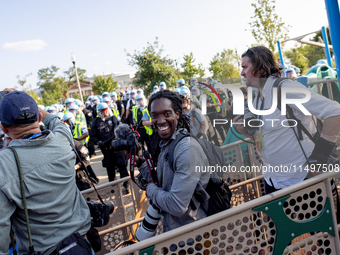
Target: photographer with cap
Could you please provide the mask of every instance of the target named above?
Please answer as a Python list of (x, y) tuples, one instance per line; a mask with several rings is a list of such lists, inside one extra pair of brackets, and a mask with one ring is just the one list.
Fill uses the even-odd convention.
[[(29, 252), (28, 226), (30, 230), (35, 251), (44, 254), (56, 254), (55, 250), (58, 243), (76, 231), (84, 237), (90, 228), (90, 211), (84, 199), (76, 186), (74, 165), (75, 161), (75, 155), (70, 145), (72, 141), (72, 136), (66, 125), (61, 122), (56, 115), (49, 114), (43, 110), (39, 109), (34, 99), (24, 92), (20, 91), (12, 91), (6, 95), (0, 103), (0, 114), (1, 128), (11, 139), (9, 146), (16, 150), (21, 168), (30, 226), (26, 225), (23, 199), (21, 190), (17, 163), (13, 151), (9, 149), (0, 150), (0, 230), (0, 254), (7, 254), (10, 241), (10, 232), (13, 228), (20, 254), (24, 254)], [(38, 127), (41, 120), (47, 129), (41, 132)]]
[[(307, 136), (306, 132), (302, 132), (298, 125), (291, 127), (288, 124), (282, 125), (282, 121), (287, 123), (287, 116), (282, 114), (281, 110), (276, 106), (275, 111), (268, 115), (254, 115), (253, 119), (258, 119), (262, 120), (264, 124), (252, 136), (241, 124), (233, 126), (242, 134), (254, 138), (256, 145), (257, 151), (261, 156), (263, 163), (267, 171), (264, 172), (266, 194), (284, 188), (302, 181), (306, 178), (308, 171), (308, 162), (317, 162), (321, 164), (326, 164), (325, 160), (330, 154), (339, 136), (340, 130), (340, 106), (336, 101), (332, 101), (306, 88), (299, 82), (289, 79), (283, 79), (279, 85), (282, 89), (289, 89), (286, 96), (292, 103), (292, 99), (297, 100), (305, 98), (306, 94), (300, 91), (306, 90), (310, 92), (311, 98), (301, 105), (312, 115), (305, 115), (297, 105), (293, 104), (288, 104), (295, 116), (308, 131), (312, 135), (317, 133), (315, 117), (323, 121), (323, 127), (321, 133), (321, 137), (317, 139), (316, 144)], [(254, 108), (258, 110), (267, 110), (271, 108), (273, 103), (273, 88), (275, 81), (281, 77), (282, 71), (282, 67), (277, 61), (274, 55), (267, 47), (260, 46), (250, 48), (242, 54), (242, 70), (241, 74), (245, 79), (246, 86), (256, 88), (256, 95), (253, 101)], [(274, 171), (272, 167), (281, 167), (287, 167), (288, 171)], [(238, 117), (233, 122), (240, 122)], [(295, 90), (299, 92), (290, 92)]]

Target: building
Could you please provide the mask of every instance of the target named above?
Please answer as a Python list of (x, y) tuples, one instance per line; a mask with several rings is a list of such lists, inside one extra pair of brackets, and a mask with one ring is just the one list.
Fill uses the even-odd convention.
[[(114, 75), (113, 73), (106, 75), (101, 75), (107, 79), (110, 75), (113, 79), (113, 80), (118, 82), (118, 91), (120, 88), (124, 88), (128, 87), (130, 89), (132, 85), (133, 78), (130, 78), (130, 74)], [(80, 85), (83, 97), (86, 97), (90, 95), (96, 95), (96, 93), (92, 91), (93, 81), (94, 83), (94, 77), (91, 77), (87, 78), (87, 81), (80, 82)], [(79, 94), (79, 92), (77, 82), (75, 82), (66, 93), (68, 98), (73, 97), (74, 94)]]

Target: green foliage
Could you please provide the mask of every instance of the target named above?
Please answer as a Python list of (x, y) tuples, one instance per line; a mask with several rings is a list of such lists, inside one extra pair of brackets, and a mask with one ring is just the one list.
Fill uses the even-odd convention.
[(55, 77), (49, 84), (44, 86), (44, 91), (42, 91), (42, 94), (44, 105), (50, 105), (54, 104), (59, 101), (61, 97), (63, 97), (64, 91), (65, 93), (68, 89), (68, 85), (64, 78), (62, 77)]
[(290, 50), (285, 52), (284, 55), (288, 58), (289, 58), (292, 64), (293, 65), (300, 68), (301, 74), (306, 72), (309, 66), (309, 62), (308, 58), (303, 55), (302, 52), (304, 52), (303, 47), (305, 46), (299, 46), (301, 47), (294, 48)]
[(76, 93), (71, 96), (75, 99), (80, 99), (79, 93)]
[[(74, 67), (70, 67), (67, 71), (64, 71), (65, 76), (66, 75), (69, 84), (74, 84), (76, 81), (76, 75)], [(82, 81), (86, 81), (87, 78), (86, 71), (85, 69), (77, 68), (78, 77), (80, 82)]]
[(112, 77), (110, 76), (107, 78), (106, 78), (102, 76), (94, 76), (94, 80), (92, 88), (92, 91), (96, 93), (101, 95), (104, 92), (111, 92), (118, 88), (118, 82), (114, 81)]
[(239, 60), (234, 50), (230, 49), (224, 49), (221, 53), (217, 53), (210, 62), (210, 64), (209, 71), (213, 73), (213, 77), (223, 83), (231, 83), (235, 81), (236, 80), (234, 79), (239, 77), (239, 71), (237, 67), (237, 61)]
[(250, 6), (254, 7), (254, 16), (252, 17), (253, 21), (249, 24), (251, 28), (251, 32), (258, 44), (262, 44), (267, 46), (270, 50), (275, 51), (276, 43), (277, 40), (286, 39), (288, 31), (291, 26), (286, 26), (281, 17), (278, 16), (275, 12), (275, 0), (256, 0), (254, 4), (253, 2)]
[(24, 91), (28, 94), (35, 100), (38, 105), (40, 104), (44, 104), (43, 101), (38, 95), (32, 87), (33, 86), (29, 85), (28, 88), (24, 89)]
[(134, 79), (133, 83), (136, 87), (141, 88), (148, 86), (144, 91), (145, 96), (149, 94), (153, 91), (153, 86), (163, 81), (166, 83), (168, 88), (175, 87), (176, 83), (179, 78), (178, 73), (174, 66), (174, 61), (168, 58), (168, 56), (163, 57), (162, 54), (165, 50), (161, 47), (159, 47), (157, 36), (154, 44), (147, 43), (148, 46), (141, 51), (134, 51), (134, 54), (127, 53), (129, 66), (130, 65), (137, 69)]
[(50, 105), (55, 103), (58, 102), (63, 95), (68, 89), (68, 84), (63, 77), (56, 77), (56, 75), (59, 69), (58, 67), (52, 65), (51, 67), (43, 68), (38, 71), (38, 80), (39, 78), (38, 86), (43, 90), (42, 94), (44, 105)]
[(186, 80), (188, 80), (192, 77), (196, 76), (197, 75), (201, 78), (204, 76), (205, 72), (204, 68), (203, 68), (202, 64), (198, 64), (197, 68), (194, 64), (195, 60), (192, 52), (191, 51), (189, 55), (184, 55), (183, 60), (184, 58), (184, 63), (180, 65), (183, 69), (183, 72), (181, 72), (181, 76)]
[(23, 88), (26, 82), (27, 82), (26, 79), (28, 77), (32, 75), (32, 71), (31, 73), (27, 74), (21, 79), (22, 78), (18, 75), (17, 74), (18, 84), (20, 84)]

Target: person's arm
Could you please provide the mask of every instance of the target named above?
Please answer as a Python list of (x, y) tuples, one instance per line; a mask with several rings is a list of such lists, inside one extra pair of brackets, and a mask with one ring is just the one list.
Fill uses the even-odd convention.
[(142, 121), (142, 125), (147, 126), (148, 126), (148, 127), (152, 125), (152, 122), (150, 121)]
[(90, 140), (94, 142), (93, 143), (97, 144), (99, 142), (97, 130), (96, 125), (97, 118), (95, 118), (92, 124), (92, 126), (90, 132)]
[(81, 136), (76, 139), (80, 141), (81, 140), (82, 140), (86, 139), (89, 135), (87, 131), (86, 133), (85, 133)]
[[(78, 154), (82, 161), (86, 168), (90, 163), (89, 156), (89, 154), (88, 149), (80, 142), (76, 140), (75, 139), (74, 143)], [(82, 169), (83, 167), (82, 163), (80, 162), (78, 162), (75, 166), (76, 169)]]
[(324, 120), (323, 127), (321, 134), (321, 137), (330, 142), (335, 143), (339, 137), (340, 133), (340, 125), (339, 127), (340, 119), (340, 115), (335, 116), (331, 117), (330, 117)]
[[(170, 214), (178, 217), (184, 214), (188, 209), (191, 200), (202, 173), (200, 172), (195, 172), (195, 166), (203, 166), (208, 164), (206, 157), (202, 151), (198, 149), (197, 141), (195, 146), (190, 147), (190, 142), (185, 138), (179, 142), (175, 149), (174, 156), (174, 175), (171, 189), (167, 191), (152, 183), (147, 186), (147, 195), (158, 208)], [(187, 160), (195, 154), (194, 164), (190, 164), (190, 160)], [(166, 168), (168, 172), (172, 169)]]
[(11, 221), (11, 217), (14, 213), (16, 209), (16, 206), (8, 200), (7, 196), (0, 189), (0, 204), (1, 202), (0, 213), (1, 217), (0, 218), (0, 230), (1, 228), (0, 235), (0, 254), (9, 254), (9, 245), (11, 242), (10, 237)]

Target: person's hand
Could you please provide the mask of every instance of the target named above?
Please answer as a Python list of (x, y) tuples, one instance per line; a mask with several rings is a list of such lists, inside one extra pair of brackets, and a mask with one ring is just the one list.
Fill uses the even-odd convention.
[(104, 146), (104, 143), (102, 141), (98, 141), (98, 145), (101, 150)]
[(41, 122), (44, 122), (45, 117), (49, 114), (48, 112), (38, 107), (39, 111), (39, 115), (41, 116)]
[(85, 180), (86, 176), (86, 175), (84, 171), (82, 170), (77, 170), (76, 173), (77, 178), (79, 179), (83, 179), (84, 178)]
[(212, 107), (214, 105), (211, 103), (207, 103), (207, 107)]

